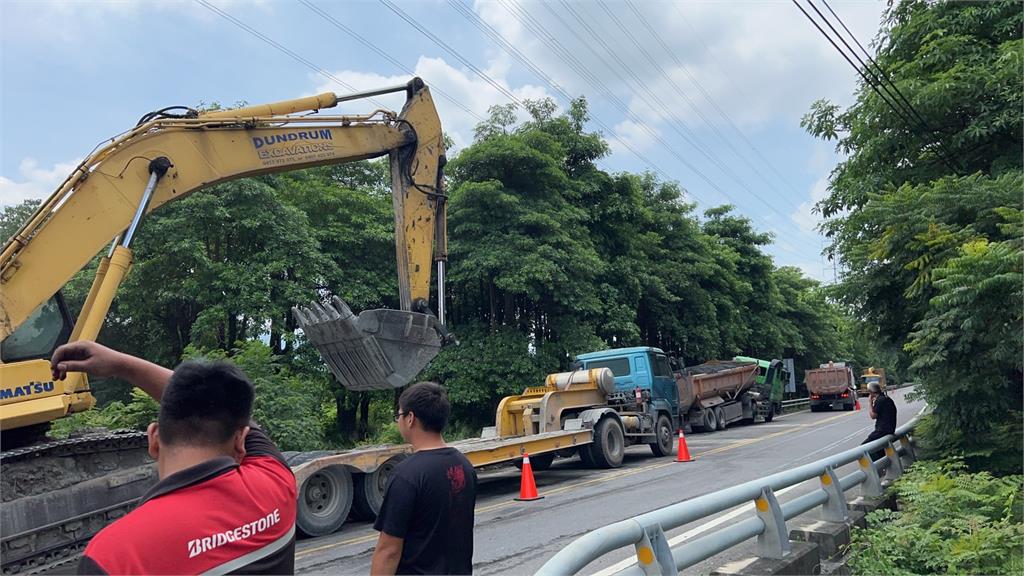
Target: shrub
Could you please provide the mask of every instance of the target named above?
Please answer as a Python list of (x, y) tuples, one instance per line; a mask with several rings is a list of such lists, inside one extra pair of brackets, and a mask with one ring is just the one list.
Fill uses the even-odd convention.
[(941, 461), (920, 461), (893, 485), (901, 511), (880, 510), (868, 514), (868, 529), (856, 529), (853, 534), (849, 565), (855, 574), (887, 574), (900, 575), (923, 574), (1022, 574), (1024, 567), (1024, 476), (993, 477), (989, 472), (970, 473), (961, 459)]

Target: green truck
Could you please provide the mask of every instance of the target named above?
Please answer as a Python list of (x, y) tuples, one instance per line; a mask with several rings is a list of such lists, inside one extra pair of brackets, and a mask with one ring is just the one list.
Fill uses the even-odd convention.
[(770, 401), (768, 412), (763, 415), (765, 421), (770, 422), (776, 414), (782, 414), (782, 402), (786, 383), (789, 379), (789, 374), (785, 369), (782, 361), (777, 359), (767, 360), (744, 356), (735, 356), (733, 360), (739, 362), (749, 362), (758, 364), (755, 389)]

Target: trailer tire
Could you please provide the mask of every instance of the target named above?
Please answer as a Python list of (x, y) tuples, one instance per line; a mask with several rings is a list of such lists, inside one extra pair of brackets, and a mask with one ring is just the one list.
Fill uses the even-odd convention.
[(598, 468), (617, 468), (623, 463), (625, 448), (625, 438), (623, 428), (616, 418), (606, 416), (600, 420), (594, 430), (594, 437), (590, 449), (590, 455), (594, 466)]
[(353, 501), (353, 476), (345, 466), (333, 465), (320, 470), (305, 480), (299, 490), (297, 507), (296, 526), (300, 533), (307, 536), (320, 536), (329, 534), (338, 530), (348, 517)]
[(704, 417), (704, 431), (708, 432), (712, 432), (717, 430), (718, 426), (717, 421), (717, 416), (714, 408), (710, 408), (703, 411)]
[(652, 452), (655, 457), (662, 457), (672, 455), (672, 446), (673, 432), (670, 419), (664, 414), (660, 414), (657, 420), (655, 427), (656, 441), (649, 444)]
[(379, 466), (374, 472), (354, 475), (354, 495), (351, 513), (352, 519), (370, 521), (375, 520), (383, 503), (384, 496), (388, 482), (395, 469), (408, 455), (400, 454), (390, 458)]
[(727, 426), (724, 410), (721, 406), (714, 408), (717, 430), (726, 430)]
[[(556, 452), (549, 452), (547, 453), (539, 454), (530, 456), (531, 466), (532, 470), (537, 471), (541, 471), (548, 470), (551, 466), (556, 456)], [(518, 469), (522, 470), (522, 459), (519, 459), (514, 462), (514, 466)]]

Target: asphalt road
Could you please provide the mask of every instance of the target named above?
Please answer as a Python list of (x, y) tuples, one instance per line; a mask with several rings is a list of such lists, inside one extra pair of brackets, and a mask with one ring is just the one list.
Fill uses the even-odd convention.
[[(542, 500), (518, 503), (519, 471), (512, 467), (481, 472), (476, 513), (474, 568), (476, 574), (531, 574), (552, 555), (582, 534), (610, 523), (812, 461), (857, 446), (874, 427), (866, 410), (851, 412), (799, 412), (776, 418), (772, 423), (732, 427), (724, 431), (687, 435), (688, 448), (697, 461), (677, 464), (671, 458), (654, 458), (647, 446), (629, 447), (623, 467), (613, 470), (584, 469), (577, 459), (557, 460), (550, 470), (535, 474)], [(367, 574), (377, 534), (369, 523), (347, 523), (339, 533), (301, 541), (297, 545), (296, 568), (297, 573)], [(688, 525), (667, 534), (671, 544), (708, 533), (751, 515), (748, 505)], [(632, 550), (620, 550), (591, 563), (583, 573), (604, 576), (631, 564)], [(686, 570), (686, 574), (706, 574), (722, 564), (751, 554), (753, 540)], [(899, 424), (905, 423), (922, 409), (923, 403), (904, 400), (909, 388), (890, 392), (899, 410)], [(783, 502), (817, 487), (809, 481), (778, 496)]]

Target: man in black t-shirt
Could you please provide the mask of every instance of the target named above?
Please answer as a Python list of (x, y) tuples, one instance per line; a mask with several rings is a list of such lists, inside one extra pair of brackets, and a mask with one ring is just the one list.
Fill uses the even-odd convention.
[(381, 508), (374, 526), (380, 533), (371, 566), (371, 575), (412, 574), (472, 574), (474, 509), (476, 498), (476, 475), (473, 467), (461, 452), (446, 445), (441, 434), (450, 415), (450, 405), (443, 388), (434, 383), (423, 382), (411, 386), (399, 398), (396, 420), (403, 438), (414, 446), (415, 452), (395, 469), (389, 481)]
[[(862, 444), (868, 443), (888, 435), (895, 434), (897, 417), (897, 409), (893, 400), (886, 395), (877, 382), (870, 382), (868, 386), (869, 392), (869, 416), (875, 420), (875, 428)], [(884, 454), (884, 450), (871, 452), (871, 460), (879, 460)]]

